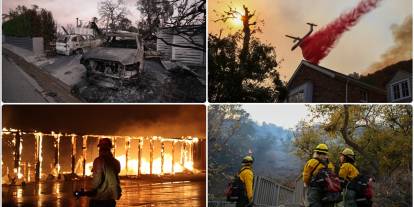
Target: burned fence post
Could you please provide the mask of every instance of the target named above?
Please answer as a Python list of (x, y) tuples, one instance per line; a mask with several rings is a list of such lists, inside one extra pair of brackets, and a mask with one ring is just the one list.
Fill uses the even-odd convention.
[(82, 136), (82, 143), (83, 159), (83, 177), (85, 177), (86, 173), (86, 156), (87, 140), (88, 136), (87, 135), (83, 135), (85, 136)]
[(20, 178), (21, 176), (21, 168), (20, 163), (21, 159), (22, 143), (21, 144), (22, 140), (21, 132), (19, 131), (15, 132), (17, 133), (13, 133), (14, 141), (13, 139), (15, 149), (14, 150), (14, 173), (17, 178)]
[(52, 136), (55, 138), (54, 143), (55, 150), (54, 165), (54, 169), (56, 170), (57, 174), (58, 177), (60, 173), (60, 142), (60, 136), (61, 138), (62, 134), (56, 134), (53, 132), (52, 131)]
[(36, 160), (35, 171), (35, 180), (36, 182), (40, 181), (41, 175), (41, 170), (42, 154), (41, 156), (42, 148), (42, 138), (43, 134), (40, 132), (34, 134), (36, 139), (36, 152), (35, 156)]
[(125, 166), (126, 177), (128, 174), (128, 157), (130, 146), (130, 137), (128, 137), (126, 138), (125, 149), (125, 165), (126, 167)]
[(142, 175), (141, 174), (141, 165), (142, 161), (141, 158), (141, 154), (143, 142), (143, 138), (139, 138), (138, 149), (138, 176)]
[(75, 174), (75, 166), (76, 162), (75, 158), (76, 150), (76, 135), (73, 135), (72, 133), (71, 138), (71, 143), (72, 145), (71, 150), (72, 148), (71, 155), (71, 170), (72, 174)]

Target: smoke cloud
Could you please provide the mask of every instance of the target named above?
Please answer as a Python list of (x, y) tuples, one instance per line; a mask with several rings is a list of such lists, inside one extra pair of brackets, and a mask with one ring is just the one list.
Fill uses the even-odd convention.
[(381, 56), (381, 60), (373, 64), (367, 69), (366, 73), (371, 73), (384, 68), (388, 66), (396, 63), (400, 61), (405, 60), (412, 59), (412, 16), (408, 16), (401, 25), (394, 25), (390, 27), (393, 33), (395, 45), (390, 48), (383, 54)]
[(344, 13), (338, 18), (334, 21), (312, 35), (307, 37), (300, 46), (302, 50), (303, 57), (307, 60), (315, 64), (319, 64), (319, 61), (326, 57), (335, 45), (344, 32), (348, 31), (351, 27), (355, 26), (363, 15), (366, 14), (376, 8), (381, 0), (362, 0), (357, 6), (357, 7), (348, 12)]
[(148, 120), (144, 121), (130, 120), (126, 122), (121, 126), (116, 134), (123, 135), (150, 136), (176, 137), (187, 136), (196, 136), (199, 138), (206, 139), (205, 121), (200, 121), (205, 119), (205, 113), (191, 113), (192, 111), (185, 110), (181, 110), (176, 115), (167, 117), (157, 120)]
[(45, 132), (53, 131), (57, 132), (83, 134), (117, 135), (132, 136), (160, 136), (169, 137), (196, 136), (205, 139), (206, 124), (205, 111), (205, 106), (199, 105), (8, 105), (3, 107), (3, 127), (16, 128), (29, 131), (34, 130)]

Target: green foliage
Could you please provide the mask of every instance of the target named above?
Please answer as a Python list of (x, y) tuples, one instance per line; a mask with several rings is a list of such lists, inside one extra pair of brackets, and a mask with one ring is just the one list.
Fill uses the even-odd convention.
[(239, 60), (239, 55), (241, 51), (240, 44), (241, 38), (239, 33), (222, 37), (213, 34), (209, 34), (209, 100), (212, 102), (276, 102), (284, 99), (286, 92), (284, 84), (280, 79), (279, 74), (276, 68), (278, 64), (276, 60), (276, 54), (273, 46), (263, 43), (259, 39), (253, 38), (250, 43), (247, 64), (244, 70), (241, 69), (241, 64)]
[(241, 162), (242, 158), (251, 152), (255, 160), (253, 167), (256, 175), (271, 177), (283, 183), (289, 183), (297, 177), (300, 165), (299, 161), (290, 153), (292, 149), (291, 140), (292, 133), (274, 125), (264, 123), (260, 125), (250, 119), (250, 115), (238, 105), (213, 105), (209, 107), (209, 120), (208, 125), (209, 129), (208, 148), (208, 157), (209, 163), (208, 167), (209, 185), (209, 200), (215, 195), (222, 195), (226, 184), (235, 173), (237, 173), (241, 166)]
[(377, 181), (376, 202), (387, 204), (386, 206), (405, 206), (405, 203), (411, 203), (412, 163), (412, 107), (409, 105), (354, 105), (350, 106), (336, 105), (314, 105), (316, 106), (308, 106), (312, 114), (312, 118), (310, 122), (304, 122), (298, 125), (296, 129), (294, 145), (296, 149), (295, 153), (301, 158), (306, 160), (318, 142), (322, 142), (328, 144), (330, 151), (330, 157), (332, 161), (338, 162), (338, 154), (346, 147), (352, 148), (356, 154), (356, 163), (362, 173), (372, 175), (376, 177)]
[(297, 124), (295, 133), (294, 134), (295, 139), (293, 141), (293, 145), (295, 149), (294, 151), (295, 155), (305, 161), (313, 157), (313, 151), (318, 144), (323, 143), (327, 144), (329, 149), (329, 159), (333, 162), (337, 162), (339, 159), (339, 154), (344, 147), (344, 143), (342, 140), (331, 137), (324, 129), (317, 125), (315, 126), (309, 123), (302, 121)]
[(23, 37), (44, 37), (44, 42), (45, 48), (49, 48), (51, 42), (56, 39), (56, 24), (54, 20), (51, 12), (44, 9), (40, 9), (34, 4), (32, 8), (28, 8), (24, 6), (18, 6), (15, 10), (11, 10), (8, 14), (4, 15), (7, 20), (3, 22), (2, 26), (3, 32), (6, 36)]

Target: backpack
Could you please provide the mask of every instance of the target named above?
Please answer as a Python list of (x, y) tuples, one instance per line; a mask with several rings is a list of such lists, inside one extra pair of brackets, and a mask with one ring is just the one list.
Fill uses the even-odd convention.
[(227, 200), (227, 201), (234, 202), (241, 200), (246, 197), (247, 198), (245, 187), (245, 185), (241, 180), (239, 176), (239, 175), (242, 171), (246, 170), (247, 168), (240, 170), (239, 174), (236, 175), (234, 177), (227, 185), (225, 192), (225, 193)]
[[(320, 170), (316, 176), (312, 177), (312, 182), (316, 184), (316, 187), (320, 187), (324, 189), (327, 192), (341, 192), (341, 182), (339, 178), (335, 173), (330, 170), (329, 170), (327, 165), (324, 165), (324, 168)], [(319, 165), (324, 163), (319, 162), (317, 166), (315, 167), (311, 173), (311, 176), (313, 173)]]
[(351, 189), (355, 191), (356, 193), (356, 201), (358, 206), (362, 206), (367, 207), (372, 206), (372, 200), (374, 193), (373, 187), (371, 182), (370, 181), (370, 177), (366, 175), (362, 175), (360, 174), (350, 182), (349, 187)]
[[(339, 178), (335, 173), (328, 169), (328, 165), (324, 165), (324, 168), (319, 171), (317, 175), (312, 178), (312, 182), (314, 187), (319, 187), (324, 190), (324, 197), (322, 198), (322, 202), (325, 203), (337, 203), (341, 201), (342, 201), (341, 190), (341, 183)], [(315, 167), (311, 173), (311, 176), (313, 173), (319, 165), (324, 163), (319, 162), (317, 166)]]

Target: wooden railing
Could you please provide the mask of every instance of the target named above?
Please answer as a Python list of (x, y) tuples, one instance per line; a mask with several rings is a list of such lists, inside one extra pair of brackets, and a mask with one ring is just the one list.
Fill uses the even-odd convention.
[[(259, 176), (255, 176), (254, 181), (254, 189), (253, 202), (254, 206), (267, 207), (292, 206), (298, 207), (303, 206), (305, 201), (306, 197), (305, 189), (303, 185), (302, 177), (300, 176), (296, 179), (295, 186), (295, 190), (282, 185), (270, 178)], [(208, 204), (209, 207), (234, 207), (237, 205), (235, 203), (224, 201), (209, 201)]]

